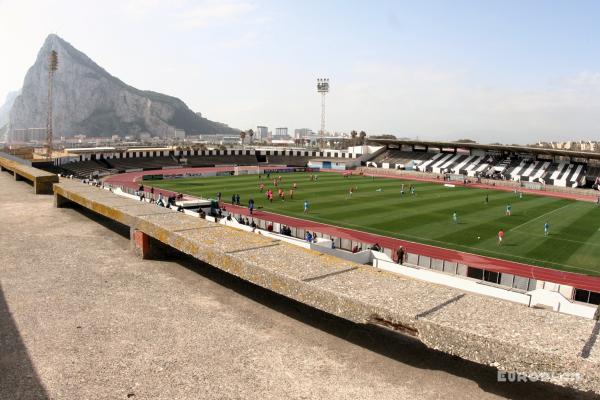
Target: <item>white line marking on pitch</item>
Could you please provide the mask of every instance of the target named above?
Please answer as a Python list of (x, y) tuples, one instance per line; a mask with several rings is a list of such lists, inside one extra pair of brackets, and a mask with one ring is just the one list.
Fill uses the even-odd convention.
[(574, 205), (570, 203), (558, 208), (550, 211), (537, 217), (527, 221), (519, 225), (508, 230), (509, 231), (514, 231), (532, 222), (547, 216), (565, 208), (568, 206)]

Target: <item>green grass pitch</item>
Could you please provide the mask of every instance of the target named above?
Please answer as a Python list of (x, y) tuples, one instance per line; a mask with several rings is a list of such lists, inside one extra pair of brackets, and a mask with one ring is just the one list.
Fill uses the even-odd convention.
[[(256, 175), (177, 179), (152, 182), (158, 187), (199, 197), (213, 198), (221, 191), (223, 201), (230, 202), (232, 194), (239, 194), (243, 205), (252, 197), (258, 208), (268, 211), (392, 237), (463, 251), (541, 266), (592, 275), (600, 275), (600, 208), (597, 204), (525, 194), (521, 199), (513, 193), (462, 187), (449, 188), (439, 184), (357, 176), (346, 178), (336, 173), (319, 173), (317, 182), (311, 181), (308, 173), (283, 173), (280, 187), (286, 190), (286, 200), (280, 201), (275, 187), (273, 204), (269, 203), (264, 194), (259, 191), (259, 182), (265, 183), (267, 189), (274, 188), (272, 180), (267, 180), (265, 174), (260, 182)], [(498, 247), (496, 234), (502, 228), (506, 233), (504, 243)], [(310, 203), (310, 214), (303, 214), (303, 202), (306, 198)], [(294, 181), (298, 186), (292, 201), (289, 197), (289, 191)], [(550, 226), (550, 236), (544, 237), (544, 225), (547, 221)], [(412, 184), (416, 187), (416, 195), (411, 196), (407, 188)], [(512, 204), (512, 216), (505, 216), (507, 204)], [(351, 198), (348, 193), (350, 187), (358, 187)], [(452, 213), (458, 213), (458, 224), (453, 222)], [(400, 193), (402, 183), (406, 189), (403, 197)], [(489, 195), (489, 204), (485, 203), (485, 196)]]

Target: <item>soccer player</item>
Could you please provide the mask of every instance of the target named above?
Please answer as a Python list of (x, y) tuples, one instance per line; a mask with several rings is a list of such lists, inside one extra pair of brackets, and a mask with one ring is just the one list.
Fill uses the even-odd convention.
[(549, 235), (549, 231), (550, 227), (548, 222), (545, 222), (544, 227), (544, 236), (548, 236)]
[(487, 193), (485, 199), (485, 204), (488, 204), (489, 202), (489, 196)]
[(293, 201), (294, 190), (295, 189), (290, 189), (289, 193), (291, 201), (292, 199)]
[(295, 181), (293, 184), (293, 189), (296, 190), (297, 188), (297, 184)]
[(308, 200), (305, 200), (304, 203), (304, 214), (308, 214), (309, 207), (309, 203)]
[(499, 247), (501, 245), (505, 234), (503, 230), (501, 228), (498, 233), (498, 243)]
[(261, 193), (263, 192), (265, 187), (264, 183), (261, 183), (259, 187)]
[(458, 215), (456, 211), (454, 211), (452, 216), (453, 220), (454, 225), (455, 224), (458, 224)]
[(506, 216), (511, 216), (512, 214), (512, 208), (511, 204), (508, 204), (506, 207), (506, 213), (505, 211)]
[(411, 189), (411, 195), (414, 195), (412, 196), (416, 195), (416, 187), (412, 186)]

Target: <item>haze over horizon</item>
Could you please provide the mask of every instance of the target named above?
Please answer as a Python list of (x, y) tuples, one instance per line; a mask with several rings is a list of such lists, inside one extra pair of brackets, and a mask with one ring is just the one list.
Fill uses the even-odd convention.
[(29, 1), (0, 0), (0, 50), (11, 63), (4, 63), (0, 77), (0, 103), (8, 92), (19, 89), (48, 33), (56, 33), (121, 80), (133, 86), (178, 97), (204, 116), (243, 130), (266, 124), (273, 132), (276, 127), (319, 129), (320, 99), (315, 89), (317, 77), (331, 78), (331, 92), (327, 98), (327, 131), (365, 130), (370, 134), (389, 134), (424, 139), (448, 139), (471, 138), (483, 142), (530, 143), (539, 140), (599, 139), (600, 135), (600, 44), (590, 39), (599, 36), (600, 3), (589, 1), (555, 4), (530, 1), (451, 2), (311, 2), (232, 0), (221, 1), (141, 0), (94, 2), (58, 1), (52, 4)]

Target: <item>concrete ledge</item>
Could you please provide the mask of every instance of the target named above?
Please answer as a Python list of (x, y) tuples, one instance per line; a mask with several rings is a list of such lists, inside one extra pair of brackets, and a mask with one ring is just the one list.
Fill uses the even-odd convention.
[(141, 255), (150, 254), (146, 235), (215, 267), (279, 294), (351, 321), (363, 324), (377, 324), (416, 337), (429, 347), (472, 361), (582, 390), (600, 393), (600, 357), (599, 322), (539, 309), (535, 309), (442, 286), (402, 277), (258, 235), (244, 232), (148, 204), (121, 198), (107, 191), (72, 181), (66, 180), (54, 186), (57, 205), (73, 202), (130, 227), (136, 234)]
[(28, 180), (34, 185), (34, 194), (53, 194), (52, 185), (55, 183), (59, 182), (58, 176), (49, 172), (25, 165), (20, 164), (14, 161), (0, 157), (0, 170), (12, 172), (15, 180)]

